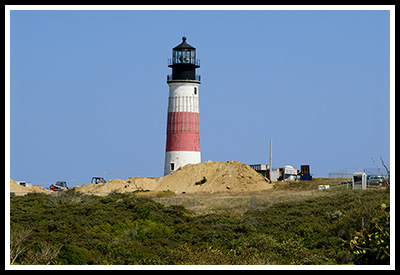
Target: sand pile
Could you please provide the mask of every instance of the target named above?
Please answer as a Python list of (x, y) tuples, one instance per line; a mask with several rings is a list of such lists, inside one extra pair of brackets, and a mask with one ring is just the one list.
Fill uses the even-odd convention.
[(101, 194), (103, 193), (106, 195), (111, 192), (122, 193), (126, 193), (138, 191), (143, 190), (154, 190), (157, 185), (157, 180), (160, 178), (141, 178), (137, 177), (129, 180), (119, 179), (113, 179), (105, 183), (99, 183), (97, 184), (91, 183), (78, 187), (74, 187), (76, 191), (80, 191), (80, 192)]
[(14, 193), (17, 195), (24, 195), (28, 193), (50, 193), (53, 191), (48, 190), (41, 186), (37, 186), (25, 187), (20, 185), (16, 182), (14, 180), (10, 179), (10, 193)]
[[(209, 192), (233, 191), (237, 192), (244, 191), (250, 191), (263, 190), (272, 188), (272, 185), (267, 182), (265, 178), (250, 167), (237, 161), (219, 162), (212, 162), (207, 162), (196, 164), (189, 164), (166, 176), (162, 177), (160, 183), (156, 188), (156, 190), (168, 190), (182, 192), (200, 192), (204, 191)], [(205, 182), (201, 184), (202, 179)]]
[(154, 178), (148, 178), (134, 177), (127, 180), (119, 179), (114, 179), (105, 183), (84, 185), (80, 187), (76, 187), (77, 191), (89, 193), (102, 193), (106, 194), (111, 192), (124, 193), (143, 190), (158, 191), (170, 190), (177, 194), (201, 192), (234, 192), (257, 191), (269, 189), (273, 188), (273, 185), (269, 183), (265, 178), (250, 167), (237, 161), (217, 162), (210, 161), (197, 164), (189, 164), (164, 177)]

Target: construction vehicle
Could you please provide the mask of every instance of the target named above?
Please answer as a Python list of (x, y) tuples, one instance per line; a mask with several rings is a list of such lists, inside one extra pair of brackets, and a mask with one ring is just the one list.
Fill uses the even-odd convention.
[(300, 174), (300, 180), (303, 181), (312, 181), (312, 174), (310, 174), (310, 169), (309, 165), (301, 165), (301, 168), (299, 172), (297, 173)]
[(105, 179), (101, 177), (92, 177), (92, 179), (91, 183), (97, 184), (100, 183), (106, 183)]
[(51, 185), (50, 188), (50, 190), (57, 191), (64, 191), (68, 190), (67, 183), (64, 181), (57, 181), (56, 183)]

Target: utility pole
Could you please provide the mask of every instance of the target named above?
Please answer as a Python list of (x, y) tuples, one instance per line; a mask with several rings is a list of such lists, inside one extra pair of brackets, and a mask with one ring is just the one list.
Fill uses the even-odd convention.
[(272, 137), (270, 140), (270, 152), (269, 167), (269, 177), (272, 183)]

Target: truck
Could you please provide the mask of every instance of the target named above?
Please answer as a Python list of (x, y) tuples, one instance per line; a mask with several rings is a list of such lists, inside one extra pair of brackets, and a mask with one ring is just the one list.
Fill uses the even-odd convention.
[(377, 186), (381, 185), (385, 182), (385, 178), (383, 176), (379, 175), (367, 175), (367, 185), (377, 185)]

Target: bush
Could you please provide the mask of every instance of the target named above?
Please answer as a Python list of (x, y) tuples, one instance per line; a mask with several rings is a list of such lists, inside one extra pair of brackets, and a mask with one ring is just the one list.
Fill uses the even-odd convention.
[[(288, 202), (240, 213), (236, 212), (201, 215), (190, 214), (183, 206), (165, 206), (149, 198), (123, 194), (113, 194), (106, 197), (100, 197), (71, 192), (57, 195), (31, 194), (24, 196), (10, 196), (10, 220), (12, 253), (11, 261), (16, 264), (152, 264), (385, 264), (389, 262), (389, 196), (389, 191), (370, 191), (360, 192), (346, 192), (299, 202)], [(348, 245), (342, 246), (344, 240)]]
[(371, 220), (368, 228), (359, 232), (356, 232), (354, 237), (346, 244), (354, 254), (356, 264), (390, 264), (390, 217), (389, 206), (383, 203), (380, 207), (384, 213), (380, 216)]
[(205, 183), (206, 181), (207, 183), (207, 181), (206, 177), (203, 177), (203, 179), (199, 181), (196, 182), (195, 185), (201, 185)]
[(77, 247), (73, 245), (65, 244), (61, 249), (55, 261), (59, 264), (69, 265), (73, 265), (90, 264), (90, 262), (87, 251), (85, 249)]

